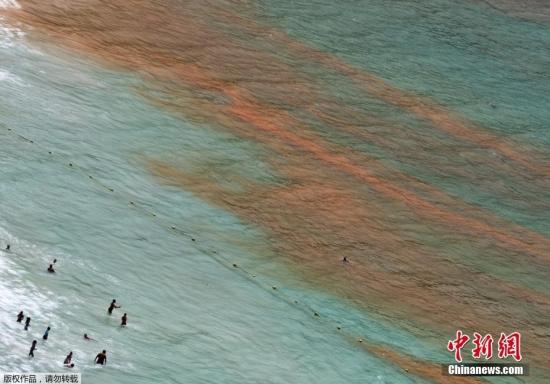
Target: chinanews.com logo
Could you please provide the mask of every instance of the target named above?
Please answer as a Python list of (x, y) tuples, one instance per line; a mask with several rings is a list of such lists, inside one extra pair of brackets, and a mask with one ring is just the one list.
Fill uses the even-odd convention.
[[(473, 332), (473, 338), (457, 329), (454, 340), (448, 340), (447, 350), (453, 353), (454, 357), (456, 363), (443, 365), (443, 374), (454, 376), (523, 376), (528, 375), (528, 365), (520, 363), (523, 358), (521, 351), (521, 332), (513, 332), (509, 334), (501, 333), (496, 344), (497, 345), (496, 356), (499, 360), (495, 363), (493, 347), (496, 341), (491, 334), (482, 335), (477, 332)], [(471, 351), (471, 360), (480, 360), (484, 362), (463, 363), (463, 352)], [(471, 340), (472, 349), (464, 349)]]

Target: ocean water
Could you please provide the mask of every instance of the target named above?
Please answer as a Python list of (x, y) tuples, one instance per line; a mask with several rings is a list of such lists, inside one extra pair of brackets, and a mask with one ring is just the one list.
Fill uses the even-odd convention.
[[(382, 1), (351, 1), (335, 10), (332, 3), (319, 2), (313, 11), (309, 2), (295, 2), (290, 5), (278, 1), (265, 3), (266, 18), (284, 26), (292, 35), (315, 43), (328, 51), (385, 79), (395, 86), (412, 91), (417, 95), (428, 95), (444, 105), (497, 134), (531, 143), (545, 153), (543, 160), (548, 163), (550, 109), (543, 107), (549, 103), (548, 90), (550, 85), (548, 73), (550, 39), (547, 22), (518, 19), (506, 11), (506, 1), (494, 2), (504, 8), (492, 8), (488, 3), (473, 1), (460, 2), (442, 1), (419, 2), (413, 1), (397, 1), (389, 3)], [(477, 189), (467, 188), (471, 181), (459, 174), (435, 172), (415, 157), (391, 154), (392, 164), (469, 202), (486, 207), (509, 219), (547, 234), (550, 229), (547, 212), (524, 212), (529, 208), (516, 201), (509, 202), (510, 196), (499, 195), (494, 185), (486, 186), (479, 179)], [(527, 2), (520, 8), (536, 13), (535, 2)], [(545, 190), (531, 195), (529, 199), (539, 199), (542, 192), (545, 202), (549, 196)], [(538, 4), (541, 17), (548, 11), (548, 5)], [(522, 190), (522, 200), (532, 191)], [(379, 10), (385, 8), (384, 12), (370, 12), (366, 10)], [(453, 158), (448, 160), (457, 164), (457, 159)], [(434, 156), (430, 151), (426, 151), (427, 156)], [(423, 129), (412, 125), (411, 129)], [(322, 15), (331, 15), (329, 20)]]
[[(129, 2), (0, 2), (0, 250), (10, 243), (12, 250), (0, 252), (0, 371), (63, 371), (62, 360), (70, 350), (85, 383), (363, 383), (479, 382), (442, 376), (440, 364), (453, 362), (446, 343), (458, 328), (496, 334), (518, 330), (524, 333), (524, 359), (532, 366), (529, 378), (492, 379), (497, 383), (546, 382), (549, 374), (543, 363), (550, 348), (548, 336), (550, 229), (549, 160), (549, 23), (481, 2), (415, 1), (368, 1), (341, 2)], [(33, 318), (28, 332), (14, 319), (21, 309)], [(94, 366), (93, 357), (104, 348), (108, 351), (108, 366)], [(113, 297), (122, 305), (110, 318), (105, 311)], [(26, 357), (32, 340), (40, 340), (35, 359)], [(45, 272), (52, 259), (57, 259), (55, 276)], [(129, 327), (119, 327), (122, 313), (128, 312)], [(40, 339), (47, 325), (52, 327), (47, 343)], [(85, 342), (81, 336), (86, 332), (97, 341)], [(343, 255), (351, 259), (349, 266), (339, 262)]]
[[(225, 239), (238, 238), (240, 242), (257, 242), (262, 235), (222, 210), (210, 207), (195, 196), (157, 184), (140, 166), (140, 156), (183, 146), (194, 150), (219, 145), (232, 138), (201, 130), (158, 111), (132, 94), (132, 89), (140, 80), (130, 74), (109, 72), (54, 50), (46, 52), (28, 45), (19, 29), (5, 30), (2, 58), (2, 216), (1, 229), (2, 248), (11, 243), (11, 251), (2, 253), (2, 327), (4, 331), (1, 340), (2, 371), (62, 371), (63, 356), (73, 350), (76, 366), (88, 383), (216, 382), (362, 382), (366, 378), (381, 383), (399, 380), (404, 383), (423, 382), (419, 378), (407, 377), (401, 370), (367, 354), (338, 335), (332, 323), (319, 321), (307, 310), (271, 292), (276, 280), (262, 279), (261, 271), (270, 267), (254, 263), (254, 257), (238, 246), (229, 244)], [(26, 358), (31, 340), (40, 338), (47, 325), (53, 327), (48, 342), (40, 342), (35, 360)], [(231, 266), (242, 261), (252, 265), (259, 275), (255, 281)], [(28, 333), (13, 319), (21, 308), (33, 318)], [(104, 347), (109, 352), (107, 368), (93, 367), (92, 360)], [(110, 319), (105, 312), (110, 301), (115, 296), (122, 307)], [(123, 310), (129, 312), (129, 328), (118, 327)], [(247, 155), (238, 145), (231, 154), (243, 162)], [(46, 267), (56, 257), (56, 276), (48, 275)], [(98, 341), (85, 343), (81, 336), (86, 332)], [(337, 300), (317, 296), (318, 304)]]

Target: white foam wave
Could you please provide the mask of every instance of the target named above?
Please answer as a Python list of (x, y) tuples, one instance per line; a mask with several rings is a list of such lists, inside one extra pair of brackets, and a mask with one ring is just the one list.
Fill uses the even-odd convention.
[(17, 84), (21, 84), (22, 82), (21, 78), (13, 74), (6, 70), (0, 68), (0, 82), (4, 82), (3, 81)]
[(13, 8), (20, 9), (21, 7), (19, 3), (15, 0), (0, 0), (0, 8), (5, 8), (3, 9), (9, 8)]
[[(48, 324), (56, 324), (58, 328), (66, 328), (57, 314), (59, 306), (58, 295), (32, 283), (29, 277), (34, 273), (23, 267), (28, 264), (34, 265), (31, 259), (40, 255), (33, 255), (30, 251), (36, 248), (34, 245), (18, 238), (0, 226), (0, 327), (3, 331), (0, 340), (0, 354), (2, 358), (2, 368), (12, 370), (31, 369), (31, 366), (26, 364), (26, 352), (32, 338), (38, 338)], [(31, 328), (24, 332), (22, 324), (15, 322), (15, 318), (21, 309), (26, 315), (32, 317)], [(12, 248), (9, 252), (5, 248), (7, 244), (11, 244)], [(41, 256), (50, 260), (52, 255)]]
[[(5, 20), (1, 15), (0, 18), (0, 48), (9, 48), (14, 46), (16, 40), (22, 38), (25, 34), (21, 29), (8, 25)], [(0, 9), (2, 8), (0, 5)]]

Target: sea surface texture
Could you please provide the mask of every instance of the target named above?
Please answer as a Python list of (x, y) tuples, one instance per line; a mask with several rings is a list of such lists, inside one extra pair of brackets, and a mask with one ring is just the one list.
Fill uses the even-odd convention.
[[(549, 1), (465, 0), (194, 0), (0, 0), (0, 372), (60, 372), (65, 355), (71, 351), (86, 384), (250, 383), (337, 384), (474, 383), (550, 383), (550, 5)], [(522, 362), (530, 365), (530, 376), (503, 379), (442, 376), (441, 364), (455, 361), (447, 345), (458, 329), (470, 335), (491, 333), (496, 341), (501, 333), (522, 332)], [(28, 332), (14, 320), (20, 309), (33, 318)], [(93, 358), (105, 348), (109, 356), (106, 367), (94, 366)], [(34, 360), (26, 356), (33, 338), (39, 341)], [(109, 317), (106, 309), (113, 298), (122, 306)], [(121, 314), (128, 313), (128, 328), (119, 327)], [(471, 343), (463, 351), (465, 361), (471, 361)], [(48, 325), (52, 328), (47, 342), (40, 338)], [(56, 274), (45, 272), (55, 258)], [(97, 340), (84, 342), (84, 332)]]

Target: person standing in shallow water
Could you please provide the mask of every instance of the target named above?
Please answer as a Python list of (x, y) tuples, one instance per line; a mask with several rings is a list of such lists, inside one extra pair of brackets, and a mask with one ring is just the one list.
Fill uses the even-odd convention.
[(95, 360), (94, 360), (96, 364), (105, 365), (106, 365), (107, 358), (106, 354), (106, 350), (104, 350), (96, 356)]
[(24, 330), (28, 330), (28, 328), (30, 325), (31, 318), (29, 317), (27, 317), (26, 320)]
[(47, 327), (47, 328), (43, 336), (43, 340), (47, 340), (49, 335), (49, 330), (50, 332), (51, 327)]
[(33, 340), (29, 354), (30, 357), (34, 357), (34, 352), (36, 348), (37, 341), (35, 340)]
[(121, 319), (121, 327), (123, 327), (127, 326), (127, 315), (125, 312)]
[(116, 304), (116, 299), (113, 299), (108, 309), (108, 314), (111, 315), (113, 310), (113, 309), (122, 307), (117, 305)]
[(25, 316), (24, 315), (23, 311), (20, 311), (18, 315), (17, 316), (17, 322), (20, 323), (21, 323)]
[(72, 354), (73, 356), (72, 350), (66, 357), (63, 364), (66, 366), (71, 364), (72, 358)]

